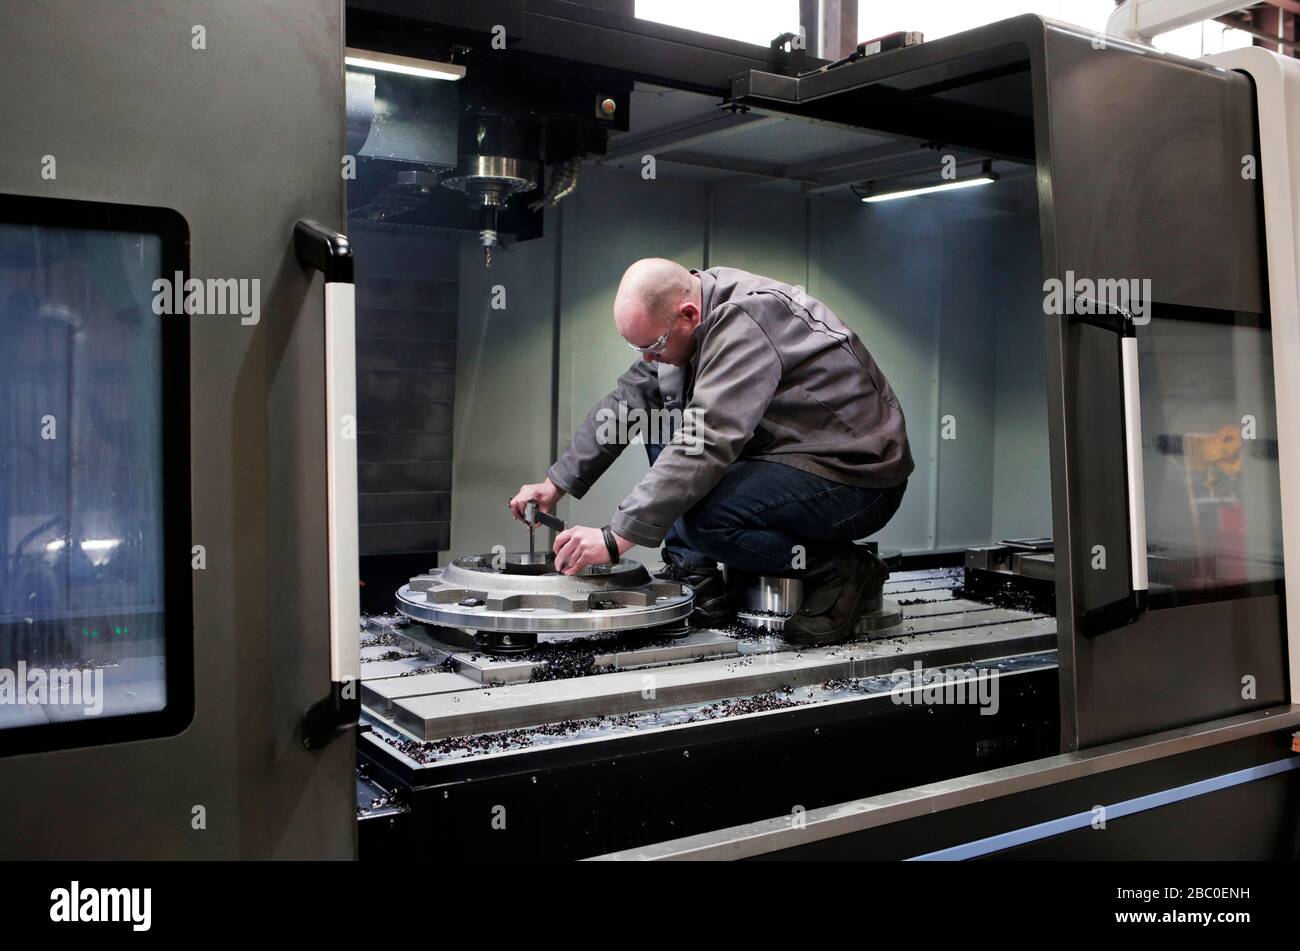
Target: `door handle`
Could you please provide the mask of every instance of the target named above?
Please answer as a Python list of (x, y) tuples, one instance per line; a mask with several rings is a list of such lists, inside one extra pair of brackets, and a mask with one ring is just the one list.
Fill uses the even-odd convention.
[[(359, 677), (360, 625), (356, 415), (355, 285), (351, 248), (347, 237), (306, 218), (295, 223), (294, 252), (302, 266), (319, 271), (325, 276), (324, 297), (327, 518), (330, 664), (331, 678), (329, 694), (311, 706), (302, 717), (302, 743), (306, 749), (320, 749), (357, 724), (360, 714)], [(344, 438), (344, 428), (350, 419), (352, 438)]]
[(1146, 613), (1149, 598), (1140, 394), (1139, 363), (1135, 325), (1131, 313), (1121, 307), (1101, 303), (1091, 298), (1077, 298), (1089, 301), (1097, 312), (1092, 314), (1073, 314), (1072, 319), (1110, 331), (1118, 337), (1121, 374), (1124, 454), (1126, 468), (1127, 518), (1130, 565), (1130, 589), (1127, 597), (1082, 612), (1083, 634), (1095, 636), (1132, 623)]

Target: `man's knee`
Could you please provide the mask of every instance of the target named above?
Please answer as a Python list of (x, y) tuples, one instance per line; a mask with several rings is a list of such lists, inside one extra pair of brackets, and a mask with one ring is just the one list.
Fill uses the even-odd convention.
[(678, 533), (690, 548), (724, 562), (729, 542), (740, 529), (739, 525), (729, 523), (720, 517), (715, 507), (700, 504), (694, 507), (682, 516), (677, 525)]

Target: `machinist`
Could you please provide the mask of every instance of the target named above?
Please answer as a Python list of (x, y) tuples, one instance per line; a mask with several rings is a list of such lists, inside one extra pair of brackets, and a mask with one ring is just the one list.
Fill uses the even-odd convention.
[(836, 643), (851, 636), (865, 604), (879, 595), (889, 572), (881, 561), (853, 541), (877, 533), (897, 511), (913, 466), (903, 413), (891, 386), (859, 338), (826, 305), (795, 286), (726, 266), (694, 271), (662, 258), (635, 261), (622, 277), (612, 310), (617, 331), (639, 356), (604, 399), (592, 409), (542, 483), (523, 485), (508, 504), (517, 519), (531, 500), (549, 514), (566, 493), (580, 499), (620, 454), (628, 440), (610, 437), (610, 420), (674, 410), (686, 421), (667, 440), (647, 445), (652, 465), (603, 529), (575, 525), (558, 534), (554, 545), (556, 569), (571, 575), (589, 565), (614, 562), (633, 545), (663, 546), (664, 578), (690, 584), (695, 592), (694, 624), (715, 627), (727, 617), (726, 587), (719, 563), (748, 572), (802, 579), (803, 607), (784, 624), (783, 639), (803, 646)]

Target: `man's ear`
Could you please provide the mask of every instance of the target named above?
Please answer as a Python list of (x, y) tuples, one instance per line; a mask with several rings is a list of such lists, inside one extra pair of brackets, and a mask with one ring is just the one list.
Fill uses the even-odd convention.
[(699, 324), (701, 317), (700, 309), (691, 301), (687, 301), (682, 303), (679, 311), (683, 318), (693, 327)]

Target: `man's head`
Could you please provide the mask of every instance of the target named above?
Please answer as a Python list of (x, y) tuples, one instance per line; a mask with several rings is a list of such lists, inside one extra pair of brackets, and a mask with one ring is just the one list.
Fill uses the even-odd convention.
[(663, 258), (645, 258), (633, 263), (623, 275), (614, 302), (614, 320), (620, 335), (649, 361), (681, 366), (688, 362), (694, 351), (694, 332), (701, 319), (701, 295), (699, 279), (679, 264)]

